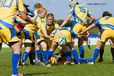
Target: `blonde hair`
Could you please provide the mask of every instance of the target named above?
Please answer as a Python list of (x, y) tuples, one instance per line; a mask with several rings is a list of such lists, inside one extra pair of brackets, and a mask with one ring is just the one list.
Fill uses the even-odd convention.
[(35, 9), (42, 8), (42, 4), (38, 3), (37, 2), (34, 6), (34, 9), (37, 8)]
[(47, 9), (45, 8), (40, 8), (37, 10), (38, 14), (44, 12), (42, 11), (47, 11)]

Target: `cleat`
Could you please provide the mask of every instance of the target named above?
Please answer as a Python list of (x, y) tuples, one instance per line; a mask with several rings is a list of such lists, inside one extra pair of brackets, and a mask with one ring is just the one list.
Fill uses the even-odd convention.
[(13, 74), (10, 76), (23, 76), (23, 74), (18, 73), (17, 75), (13, 75)]
[(26, 63), (22, 63), (21, 67), (22, 66), (27, 66), (27, 64)]
[(51, 67), (51, 65), (49, 64), (47, 65), (45, 66), (47, 67)]
[(64, 65), (71, 64), (71, 62), (67, 61), (66, 62), (65, 60)]
[(94, 64), (94, 62), (89, 62), (86, 64)]
[(39, 60), (36, 60), (35, 63), (35, 65), (42, 66), (40, 65), (44, 66), (45, 64)]
[(103, 62), (103, 59), (99, 59), (98, 62)]
[(76, 63), (75, 62), (71, 62), (72, 65)]
[(76, 64), (82, 64), (80, 62)]

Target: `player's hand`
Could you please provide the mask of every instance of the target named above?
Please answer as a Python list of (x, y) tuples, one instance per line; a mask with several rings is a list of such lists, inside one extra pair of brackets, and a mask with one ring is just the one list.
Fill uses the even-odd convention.
[(64, 26), (60, 25), (60, 29), (61, 28)]
[(82, 35), (78, 34), (77, 36), (78, 38), (82, 38)]
[(34, 20), (32, 20), (32, 23), (36, 25), (37, 25), (37, 22)]
[(55, 38), (50, 38), (50, 40), (53, 40)]
[(50, 34), (50, 37), (53, 38), (55, 36), (52, 34)]
[(85, 32), (80, 32), (79, 35), (83, 35), (84, 33)]

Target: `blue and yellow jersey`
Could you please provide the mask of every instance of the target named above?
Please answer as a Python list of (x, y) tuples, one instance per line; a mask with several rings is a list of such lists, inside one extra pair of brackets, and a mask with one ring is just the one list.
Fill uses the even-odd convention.
[(40, 30), (38, 30), (38, 35), (42, 37), (44, 37), (43, 33), (41, 32), (43, 31), (47, 31), (47, 33), (49, 36), (52, 32), (52, 30), (53, 32), (55, 28), (55, 30), (60, 28), (59, 27), (59, 26), (57, 22), (53, 22), (53, 24), (49, 25), (48, 25), (45, 21), (42, 25)]
[(23, 0), (3, 0), (1, 1), (0, 10), (0, 23), (3, 25), (0, 25), (1, 28), (6, 28), (7, 27), (8, 28), (13, 27), (14, 22), (14, 18), (19, 12), (20, 11), (24, 11)]
[[(39, 10), (37, 9), (30, 9), (30, 12), (35, 16), (39, 15), (38, 14), (37, 11)], [(46, 21), (46, 17), (43, 19), (41, 20)]]
[(41, 17), (38, 15), (34, 16), (33, 19), (37, 22), (37, 26), (40, 30), (42, 24), (43, 24), (44, 21), (42, 21)]
[[(64, 27), (65, 28), (56, 29), (59, 30), (62, 35), (62, 36), (66, 38), (67, 42), (71, 42), (72, 41), (71, 38), (72, 40), (71, 36), (72, 30), (71, 32), (70, 28)], [(55, 42), (59, 42), (60, 38), (58, 35), (57, 31), (56, 30), (51, 33), (54, 35), (54, 40)]]
[(90, 17), (91, 16), (91, 12), (86, 8), (81, 5), (77, 5), (75, 6), (70, 10), (69, 14), (72, 14), (73, 15), (76, 22), (85, 24), (87, 27), (87, 17)]
[(37, 10), (38, 9), (30, 9), (30, 12), (35, 16), (37, 16), (38, 15)]
[(14, 23), (22, 23), (20, 22), (24, 20), (21, 18), (20, 17), (20, 16), (21, 15), (16, 15), (18, 16), (14, 17)]
[(109, 30), (114, 30), (114, 18), (112, 17), (107, 16), (100, 18), (97, 22), (93, 23), (97, 26), (100, 26), (102, 28), (100, 29)]

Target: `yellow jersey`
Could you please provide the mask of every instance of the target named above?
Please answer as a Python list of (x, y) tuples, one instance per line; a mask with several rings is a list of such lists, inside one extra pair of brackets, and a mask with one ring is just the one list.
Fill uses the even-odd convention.
[(59, 26), (57, 22), (53, 22), (53, 24), (49, 25), (45, 22), (44, 22), (41, 27), (38, 31), (38, 35), (41, 37), (45, 37), (44, 36), (42, 32), (43, 31), (47, 31), (48, 36), (49, 35), (53, 32), (52, 31), (59, 29)]
[(23, 0), (2, 0), (0, 4), (0, 23), (3, 25), (0, 25), (1, 28), (9, 28), (13, 27), (14, 22), (14, 18), (19, 12), (20, 11), (24, 11)]
[(84, 25), (88, 26), (87, 23), (87, 17), (90, 17), (91, 16), (91, 12), (86, 8), (81, 5), (77, 5), (75, 6), (70, 10), (69, 14), (72, 14), (74, 17), (74, 19), (76, 22), (86, 24)]
[(100, 18), (97, 22), (93, 23), (97, 26), (100, 26), (102, 28), (100, 29), (109, 30), (114, 30), (114, 18), (112, 17), (107, 16)]
[(37, 16), (38, 15), (37, 10), (39, 9), (30, 9), (30, 12), (35, 16)]

